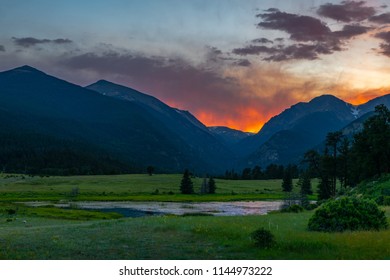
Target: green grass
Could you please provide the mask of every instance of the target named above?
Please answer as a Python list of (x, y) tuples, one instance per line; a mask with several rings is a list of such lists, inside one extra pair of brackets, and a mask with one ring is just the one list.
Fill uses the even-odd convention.
[[(0, 174), (0, 201), (26, 201), (39, 200), (43, 201), (72, 200), (116, 201), (120, 200), (139, 201), (217, 201), (248, 200), (282, 199), (284, 195), (281, 189), (281, 180), (255, 180), (251, 181), (241, 180), (226, 180), (216, 179), (217, 189), (217, 194), (213, 195), (184, 195), (180, 194), (179, 189), (181, 178), (181, 174), (162, 174), (150, 176), (146, 174), (116, 175), (84, 176), (72, 176), (32, 177), (24, 175), (20, 175)], [(203, 178), (193, 178), (195, 192), (199, 193)], [(79, 194), (73, 198), (70, 194), (77, 187)], [(317, 198), (312, 195), (311, 199)]]
[[(6, 222), (4, 215), (0, 216), (0, 259), (390, 259), (390, 230), (334, 233), (307, 232), (307, 223), (313, 212), (296, 213), (279, 213), (262, 216), (224, 217), (191, 216), (185, 217), (168, 216), (118, 219), (105, 221), (98, 220), (76, 221), (25, 216), (17, 214), (14, 221)], [(277, 243), (273, 248), (267, 249), (256, 248), (250, 239), (250, 233), (260, 227), (265, 227), (273, 232)], [(386, 207), (386, 212), (389, 220), (390, 208)], [(22, 219), (27, 219), (27, 225), (22, 223)]]

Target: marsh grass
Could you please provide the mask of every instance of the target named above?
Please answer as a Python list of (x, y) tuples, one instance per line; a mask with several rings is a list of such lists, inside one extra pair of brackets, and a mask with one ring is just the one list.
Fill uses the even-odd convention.
[[(279, 213), (261, 216), (225, 217), (191, 216), (186, 217), (166, 216), (120, 219), (103, 221), (99, 220), (59, 222), (63, 220), (38, 217), (29, 218), (29, 228), (19, 222), (6, 223), (1, 216), (0, 228), (0, 259), (7, 259), (390, 259), (390, 230), (334, 233), (328, 233), (308, 232), (307, 223), (313, 212), (307, 211), (301, 213)], [(253, 231), (262, 227), (269, 230), (275, 235), (276, 244), (272, 248), (260, 249), (253, 245), (250, 236)], [(17, 215), (19, 221), (25, 217)], [(385, 209), (389, 215), (389, 208)]]

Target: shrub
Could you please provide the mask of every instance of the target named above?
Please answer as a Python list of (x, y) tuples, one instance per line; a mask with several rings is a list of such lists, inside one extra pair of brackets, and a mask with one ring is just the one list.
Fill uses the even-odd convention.
[(252, 231), (251, 238), (256, 246), (262, 248), (268, 248), (272, 247), (275, 243), (275, 238), (273, 234), (269, 230), (262, 228), (260, 228), (253, 232)]
[(305, 209), (301, 206), (296, 204), (294, 204), (286, 208), (284, 208), (280, 211), (282, 212), (289, 212), (298, 213), (303, 211)]
[(387, 228), (387, 222), (384, 211), (381, 211), (378, 207), (376, 203), (370, 200), (356, 197), (343, 197), (336, 200), (331, 200), (325, 203), (316, 211), (309, 221), (308, 226), (309, 230), (315, 231), (334, 232), (341, 232), (347, 230), (355, 231), (360, 230), (378, 230)]
[(17, 211), (14, 209), (6, 209), (7, 214), (10, 215), (15, 215)]

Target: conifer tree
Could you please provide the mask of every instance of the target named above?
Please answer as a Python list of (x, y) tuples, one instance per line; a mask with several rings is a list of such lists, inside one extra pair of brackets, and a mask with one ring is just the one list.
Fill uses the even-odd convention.
[(208, 193), (211, 194), (215, 194), (216, 188), (216, 184), (214, 179), (212, 178), (214, 177), (210, 177), (210, 178), (208, 182)]
[(293, 187), (292, 178), (291, 170), (291, 166), (288, 166), (284, 171), (282, 186), (283, 191), (286, 192), (291, 192)]
[(182, 194), (190, 194), (194, 193), (193, 187), (193, 183), (190, 177), (190, 175), (188, 170), (187, 168), (184, 172), (181, 182), (180, 186), (180, 190)]

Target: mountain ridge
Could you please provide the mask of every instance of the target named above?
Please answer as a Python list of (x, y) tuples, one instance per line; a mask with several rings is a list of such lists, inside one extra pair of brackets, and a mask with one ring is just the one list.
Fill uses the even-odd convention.
[(265, 166), (271, 163), (285, 164), (297, 161), (303, 152), (321, 143), (328, 132), (343, 129), (361, 117), (373, 111), (376, 105), (383, 104), (390, 107), (390, 94), (384, 95), (357, 106), (351, 104), (329, 94), (318, 96), (307, 102), (300, 102), (291, 106), (269, 120), (258, 133), (253, 135), (225, 127), (207, 127), (189, 112), (171, 107), (155, 97), (122, 85), (116, 84), (106, 80), (100, 80), (86, 87), (82, 87), (49, 75), (28, 65), (0, 72), (0, 115), (3, 121), (3, 131), (11, 133), (16, 128), (27, 133), (34, 132), (43, 137), (47, 135), (59, 143), (63, 140), (67, 143), (76, 141), (96, 147), (109, 156), (131, 165), (154, 165), (161, 168), (161, 172), (181, 172), (185, 167), (200, 172), (218, 173), (233, 167), (244, 167), (258, 165)]

